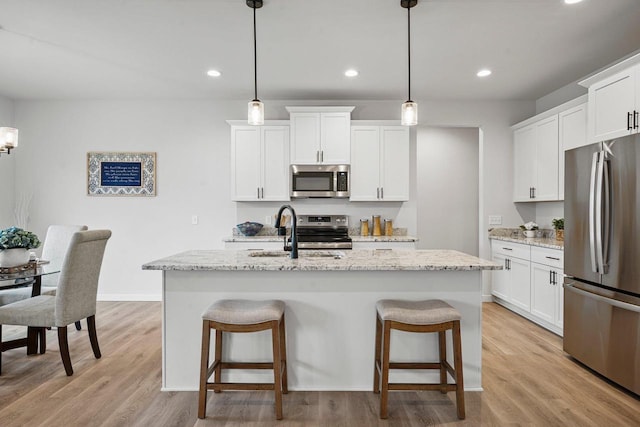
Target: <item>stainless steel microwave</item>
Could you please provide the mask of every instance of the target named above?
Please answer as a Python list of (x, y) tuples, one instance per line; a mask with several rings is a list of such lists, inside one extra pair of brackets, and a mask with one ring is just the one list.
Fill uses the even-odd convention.
[(349, 194), (350, 180), (349, 165), (291, 165), (290, 169), (290, 173), (291, 190), (290, 194), (291, 198), (348, 198)]

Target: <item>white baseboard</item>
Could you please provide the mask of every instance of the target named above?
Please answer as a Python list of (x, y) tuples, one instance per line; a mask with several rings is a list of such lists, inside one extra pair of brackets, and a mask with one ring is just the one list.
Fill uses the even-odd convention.
[(494, 300), (492, 295), (483, 295), (482, 298), (482, 302), (494, 302)]
[(97, 294), (97, 301), (162, 301), (162, 294), (114, 294), (108, 293), (110, 294)]

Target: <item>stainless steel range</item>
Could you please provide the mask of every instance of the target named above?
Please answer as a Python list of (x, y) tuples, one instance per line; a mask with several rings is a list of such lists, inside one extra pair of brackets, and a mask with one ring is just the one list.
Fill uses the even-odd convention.
[(299, 215), (297, 221), (298, 249), (352, 249), (352, 240), (348, 234), (348, 217), (345, 215)]

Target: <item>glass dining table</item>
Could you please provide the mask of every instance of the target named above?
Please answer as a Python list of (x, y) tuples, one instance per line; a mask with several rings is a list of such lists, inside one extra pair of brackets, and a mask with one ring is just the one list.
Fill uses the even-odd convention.
[[(40, 295), (42, 284), (42, 277), (45, 276), (60, 273), (60, 267), (51, 266), (47, 261), (39, 261), (14, 272), (6, 272), (0, 271), (0, 291), (31, 287), (31, 297)], [(45, 347), (44, 340), (45, 328), (28, 327), (27, 337), (7, 341), (3, 341), (0, 335), (0, 352), (21, 347), (27, 347), (27, 354), (36, 354), (39, 339), (41, 343), (41, 353), (44, 353)]]

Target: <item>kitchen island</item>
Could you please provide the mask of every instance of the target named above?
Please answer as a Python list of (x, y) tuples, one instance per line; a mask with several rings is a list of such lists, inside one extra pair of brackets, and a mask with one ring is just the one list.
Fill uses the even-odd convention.
[[(287, 351), (289, 384), (290, 390), (370, 390), (372, 386), (375, 324), (375, 302), (380, 299), (443, 299), (460, 311), (465, 382), (465, 390), (481, 390), (481, 372), (482, 270), (500, 269), (501, 265), (453, 250), (394, 250), (300, 251), (300, 258), (292, 260), (283, 252), (214, 250), (195, 250), (181, 253), (142, 265), (143, 270), (161, 270), (163, 275), (163, 353), (162, 390), (197, 390), (200, 360), (201, 314), (213, 302), (221, 298), (278, 299), (286, 302)], [(226, 338), (225, 359), (249, 361), (265, 361), (271, 358), (271, 339), (268, 331), (251, 334), (233, 334)], [(437, 359), (437, 334), (413, 334), (393, 331), (392, 361), (413, 361), (428, 358)], [(392, 374), (392, 381), (438, 381), (438, 372), (403, 371)], [(229, 373), (229, 380), (252, 381), (270, 381), (270, 370)]]

